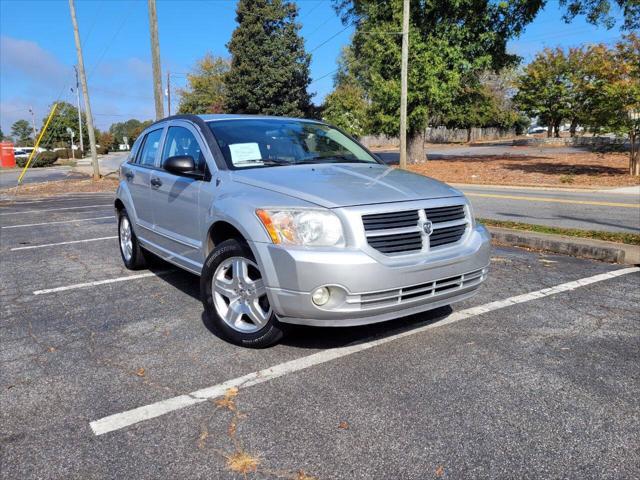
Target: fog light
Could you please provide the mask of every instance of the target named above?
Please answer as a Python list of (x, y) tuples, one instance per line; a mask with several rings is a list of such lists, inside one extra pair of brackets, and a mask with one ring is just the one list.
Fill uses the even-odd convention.
[(330, 295), (329, 289), (325, 287), (320, 287), (313, 291), (312, 296), (312, 300), (315, 305), (321, 306), (325, 304), (329, 301)]

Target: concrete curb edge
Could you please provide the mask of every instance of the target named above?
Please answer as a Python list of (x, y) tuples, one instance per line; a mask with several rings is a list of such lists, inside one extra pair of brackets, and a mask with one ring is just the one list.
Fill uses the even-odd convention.
[(495, 244), (502, 245), (529, 248), (544, 251), (597, 260), (606, 262), (635, 265), (640, 264), (640, 246), (583, 238), (549, 234), (494, 227), (487, 227), (492, 235), (492, 240)]

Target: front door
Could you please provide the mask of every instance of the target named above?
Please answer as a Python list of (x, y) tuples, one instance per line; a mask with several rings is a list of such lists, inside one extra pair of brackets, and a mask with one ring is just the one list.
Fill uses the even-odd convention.
[(169, 259), (193, 271), (200, 272), (202, 265), (201, 249), (202, 245), (201, 223), (202, 209), (206, 209), (206, 205), (200, 205), (200, 191), (208, 182), (207, 178), (177, 175), (166, 171), (162, 167), (165, 159), (174, 156), (187, 155), (193, 158), (198, 171), (204, 174), (207, 170), (203, 143), (199, 134), (189, 123), (174, 121), (169, 125), (165, 138), (159, 169), (153, 171), (150, 181), (152, 202), (154, 206), (154, 237)]

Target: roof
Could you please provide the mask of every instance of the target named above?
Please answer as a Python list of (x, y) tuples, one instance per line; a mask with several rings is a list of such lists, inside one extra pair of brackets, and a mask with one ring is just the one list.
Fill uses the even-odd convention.
[(299, 118), (293, 117), (273, 116), (265, 115), (243, 114), (201, 114), (196, 116), (199, 117), (205, 122), (225, 120), (244, 119), (253, 119), (276, 120), (291, 120), (309, 122), (317, 123), (321, 123), (320, 121), (312, 119)]

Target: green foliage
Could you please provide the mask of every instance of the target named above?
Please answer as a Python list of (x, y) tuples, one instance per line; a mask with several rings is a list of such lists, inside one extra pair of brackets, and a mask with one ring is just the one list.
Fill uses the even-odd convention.
[[(66, 147), (70, 145), (71, 139), (70, 135), (67, 131), (67, 128), (71, 128), (74, 132), (74, 143), (79, 142), (78, 127), (78, 111), (76, 107), (67, 102), (59, 102), (53, 117), (41, 142), (41, 147), (50, 148), (57, 146), (62, 146)], [(83, 112), (82, 117), (83, 141), (85, 145), (89, 145), (88, 129), (86, 123), (86, 118)], [(43, 119), (41, 129), (43, 128), (47, 120), (48, 115)]]
[[(411, 2), (409, 38), (408, 111), (408, 134), (410, 138), (419, 136), (429, 124), (438, 125), (452, 118), (462, 118), (460, 103), (478, 97), (468, 85), (476, 86), (480, 74), (487, 70), (497, 70), (516, 64), (518, 58), (506, 52), (507, 40), (519, 34), (534, 17), (543, 2), (518, 0), (506, 2), (497, 2), (477, 0), (461, 0), (454, 2), (442, 0), (434, 0), (426, 2)], [(357, 76), (370, 101), (370, 117), (373, 132), (396, 136), (399, 130), (402, 4), (400, 0), (382, 2), (355, 0), (334, 0), (334, 4), (341, 13), (345, 23), (355, 23), (356, 27), (353, 43), (354, 54), (358, 60)], [(474, 115), (486, 116), (487, 112), (475, 112)]]
[(21, 119), (14, 122), (11, 128), (11, 132), (16, 146), (33, 146), (34, 142), (32, 135), (33, 130), (31, 124), (27, 120)]
[(527, 66), (517, 83), (518, 92), (514, 99), (519, 108), (532, 117), (538, 117), (542, 124), (553, 126), (556, 130), (556, 135), (559, 136), (559, 126), (563, 120), (573, 115), (572, 79), (571, 62), (567, 54), (560, 48), (553, 49), (547, 48), (536, 55), (535, 59)]
[[(129, 120), (112, 124), (109, 129), (109, 134), (111, 135), (112, 143), (110, 147), (114, 149), (118, 149), (118, 145), (124, 143), (124, 139), (126, 136), (129, 147), (133, 144), (142, 131), (153, 122), (149, 120), (142, 122), (136, 119), (129, 119)], [(107, 145), (101, 145), (102, 146), (109, 146)]]
[[(57, 161), (59, 157), (58, 151), (44, 151), (42, 152), (36, 153), (35, 157), (30, 164), (30, 168), (46, 167), (51, 165)], [(16, 165), (21, 168), (23, 168), (28, 160), (28, 156), (27, 158), (16, 158)]]
[(208, 52), (203, 58), (198, 61), (193, 73), (187, 76), (188, 87), (184, 89), (179, 90), (180, 98), (178, 113), (183, 114), (195, 114), (218, 113), (223, 113), (226, 99), (226, 87), (224, 81), (224, 76), (229, 70), (230, 62), (226, 59), (214, 56)]
[(236, 12), (236, 20), (238, 24), (227, 46), (232, 56), (230, 70), (225, 77), (227, 88), (227, 110), (232, 113), (249, 113), (294, 116), (303, 116), (311, 111), (310, 98), (307, 89), (310, 82), (309, 67), (311, 56), (305, 52), (303, 39), (299, 35), (300, 26), (296, 21), (298, 9), (294, 3), (286, 0), (238, 0)]
[(636, 0), (560, 0), (560, 5), (567, 8), (564, 17), (565, 21), (569, 22), (577, 16), (584, 15), (589, 23), (596, 25), (603, 25), (607, 28), (612, 28), (616, 22), (614, 13), (612, 13), (612, 5), (616, 5), (621, 10), (624, 20), (623, 27), (627, 30), (632, 30), (640, 28), (640, 2)]
[(335, 90), (326, 97), (324, 105), (323, 116), (324, 120), (344, 130), (353, 136), (360, 137), (366, 134), (368, 130), (368, 106), (364, 96), (364, 91), (360, 86), (347, 83), (339, 86)]
[(0, 129), (0, 141), (3, 141), (5, 138), (4, 134), (1, 128)]

